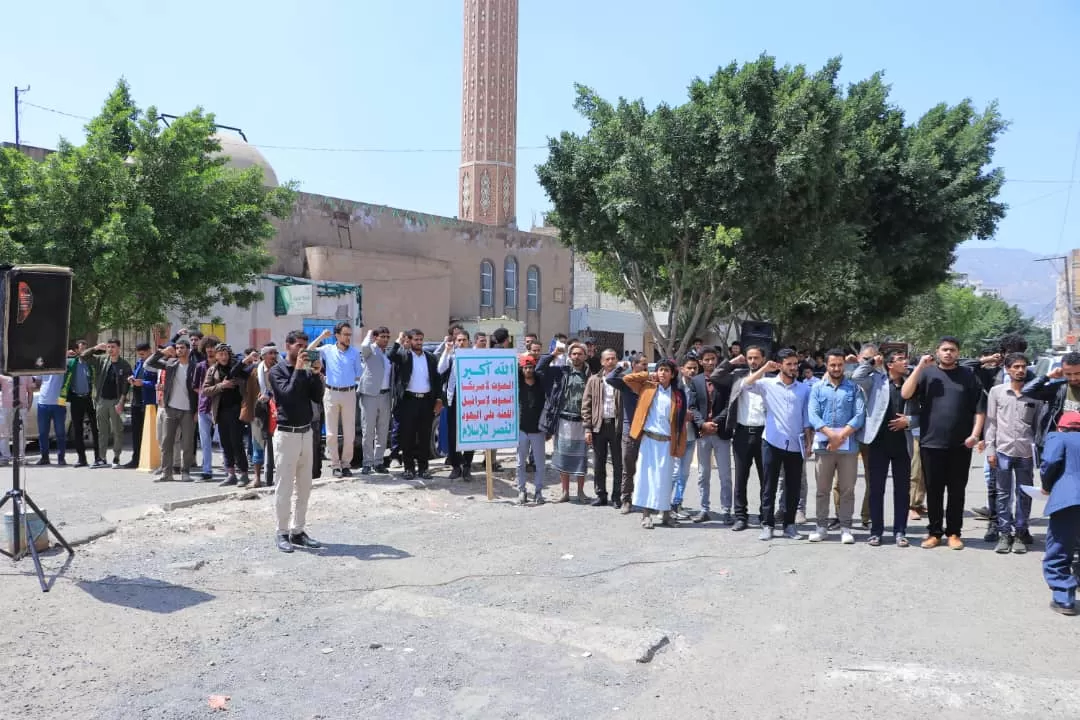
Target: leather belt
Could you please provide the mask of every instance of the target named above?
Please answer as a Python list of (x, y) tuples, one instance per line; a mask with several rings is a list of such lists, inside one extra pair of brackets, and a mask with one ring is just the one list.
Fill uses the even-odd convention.
[(382, 394), (388, 394), (392, 391), (391, 390), (390, 388), (384, 388), (386, 389), (381, 389), (379, 392), (380, 396)]
[(344, 387), (337, 387), (328, 385), (327, 387), (329, 390), (341, 392), (348, 392), (355, 391), (358, 387), (355, 385)]
[(643, 433), (646, 437), (658, 442), (667, 442), (671, 440), (671, 436), (663, 435), (646, 430), (644, 430)]
[(293, 426), (277, 425), (275, 430), (290, 433), (302, 433), (310, 431), (312, 429), (310, 425), (300, 426)]
[(576, 415), (568, 413), (559, 413), (559, 418), (570, 421), (581, 422), (584, 418), (580, 415)]
[(405, 391), (405, 395), (409, 397), (418, 398), (422, 399), (427, 397), (431, 393), (418, 393), (409, 391)]

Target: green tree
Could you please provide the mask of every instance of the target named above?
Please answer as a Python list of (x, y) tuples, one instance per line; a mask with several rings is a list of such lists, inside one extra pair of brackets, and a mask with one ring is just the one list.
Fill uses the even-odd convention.
[[(554, 207), (550, 217), (564, 242), (584, 257), (607, 289), (634, 301), (665, 353), (678, 352), (700, 331), (746, 315), (773, 319), (785, 339), (822, 343), (893, 313), (905, 300), (944, 280), (956, 245), (972, 236), (989, 237), (1005, 209), (995, 201), (1003, 180), (1000, 171), (983, 172), (1004, 124), (993, 105), (980, 114), (966, 101), (954, 107), (939, 105), (912, 126), (905, 125), (903, 111), (888, 102), (889, 89), (879, 74), (843, 90), (838, 84), (839, 59), (812, 73), (802, 66), (779, 66), (766, 55), (753, 62), (721, 68), (711, 78), (692, 82), (686, 104), (647, 109), (642, 101), (610, 103), (579, 86), (576, 105), (590, 126), (584, 135), (566, 132), (549, 141), (549, 158), (537, 171)], [(669, 323), (662, 329), (651, 320), (653, 306), (668, 307)]]
[(976, 357), (982, 350), (995, 348), (995, 340), (1007, 334), (1018, 334), (1025, 337), (1029, 344), (1028, 356), (1034, 358), (1049, 346), (1049, 330), (1036, 325), (1032, 319), (1024, 316), (1018, 308), (995, 296), (976, 293), (973, 288), (946, 282), (921, 294), (912, 300), (901, 315), (872, 334), (898, 341), (909, 342), (920, 351), (931, 352), (942, 335), (954, 336), (960, 341), (962, 354)]
[(170, 309), (186, 316), (204, 315), (217, 302), (246, 306), (257, 297), (249, 288), (255, 277), (273, 262), (265, 243), (276, 233), (270, 218), (288, 218), (294, 202), (294, 187), (266, 188), (260, 168), (230, 169), (215, 136), (214, 116), (197, 108), (165, 126), (154, 107), (143, 111), (136, 106), (127, 83), (121, 80), (107, 99), (100, 114), (88, 123), (86, 142), (78, 146), (61, 139), (56, 152), (39, 165), (25, 166), (9, 149), (1, 166), (19, 169), (28, 182), (22, 187), (10, 184), (16, 171), (0, 174), (0, 208), (9, 206), (0, 219), (23, 261), (70, 266), (74, 272), (71, 333), (95, 335), (101, 328), (143, 328), (163, 320)]

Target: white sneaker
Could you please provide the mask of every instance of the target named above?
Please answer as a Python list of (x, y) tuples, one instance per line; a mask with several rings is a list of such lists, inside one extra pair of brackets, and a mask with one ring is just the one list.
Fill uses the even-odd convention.
[(843, 529), (841, 536), (841, 540), (842, 544), (846, 544), (850, 545), (855, 543), (855, 539), (851, 531), (847, 529)]
[(763, 526), (759, 535), (759, 540), (763, 541), (767, 541), (772, 539), (773, 535), (773, 529), (767, 526)]
[(821, 542), (827, 539), (828, 535), (828, 529), (819, 525), (816, 530), (810, 533), (809, 538), (809, 542)]

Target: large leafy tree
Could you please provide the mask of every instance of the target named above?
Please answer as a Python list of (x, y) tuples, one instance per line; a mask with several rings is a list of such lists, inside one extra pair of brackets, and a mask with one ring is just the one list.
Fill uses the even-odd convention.
[[(695, 333), (751, 315), (775, 321), (784, 339), (825, 342), (898, 310), (908, 299), (944, 280), (956, 245), (972, 236), (989, 237), (1005, 210), (995, 199), (1002, 182), (1001, 171), (983, 171), (1004, 124), (993, 106), (978, 114), (969, 103), (934, 108), (915, 125), (906, 126), (902, 111), (888, 102), (888, 88), (879, 74), (845, 89), (838, 84), (839, 60), (814, 73), (801, 66), (780, 66), (764, 55), (752, 63), (722, 67), (710, 79), (693, 81), (685, 104), (647, 109), (642, 101), (610, 103), (579, 85), (576, 106), (590, 124), (586, 134), (564, 133), (549, 142), (549, 158), (537, 171), (554, 207), (550, 219), (568, 245), (583, 255), (607, 289), (634, 301), (665, 354), (681, 352)], [(653, 307), (668, 308), (667, 326), (653, 322)]]
[(256, 298), (249, 288), (256, 275), (268, 268), (273, 260), (265, 245), (275, 232), (271, 219), (288, 217), (294, 203), (293, 187), (267, 188), (260, 168), (231, 169), (215, 137), (214, 115), (196, 109), (166, 125), (153, 107), (143, 111), (136, 106), (127, 83), (120, 80), (98, 116), (88, 123), (85, 143), (78, 146), (61, 139), (57, 151), (40, 164), (30, 162), (10, 148), (0, 160), (0, 244), (8, 242), (17, 260), (70, 266), (74, 271), (71, 333), (93, 335), (103, 328), (138, 328), (162, 321), (170, 309), (189, 317), (205, 314), (217, 302), (247, 305)]

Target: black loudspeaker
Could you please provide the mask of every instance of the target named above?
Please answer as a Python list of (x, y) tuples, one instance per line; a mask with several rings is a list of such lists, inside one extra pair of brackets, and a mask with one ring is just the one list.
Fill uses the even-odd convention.
[(744, 353), (750, 346), (754, 345), (764, 348), (767, 360), (773, 356), (775, 342), (774, 337), (774, 327), (771, 323), (760, 321), (744, 321), (741, 326), (740, 343)]
[(0, 298), (2, 304), (3, 331), (0, 337), (0, 364), (5, 374), (18, 376), (62, 373), (66, 371), (67, 352), (73, 273), (69, 268), (43, 265), (25, 265), (0, 268), (2, 275)]

